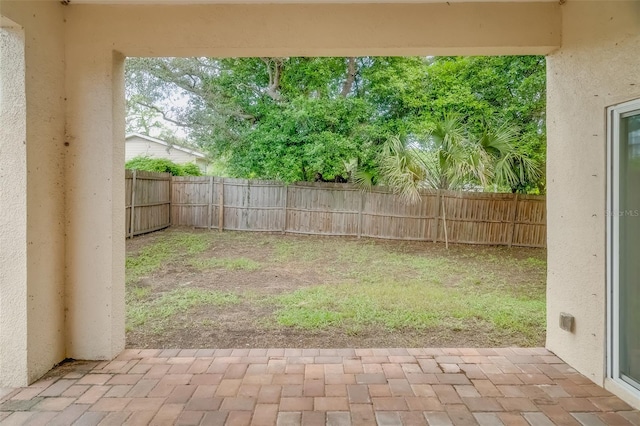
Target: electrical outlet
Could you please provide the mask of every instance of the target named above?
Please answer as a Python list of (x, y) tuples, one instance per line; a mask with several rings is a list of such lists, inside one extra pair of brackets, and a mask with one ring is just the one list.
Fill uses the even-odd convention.
[(566, 313), (560, 313), (560, 328), (567, 331), (572, 332), (574, 328), (574, 325), (575, 319), (573, 315)]

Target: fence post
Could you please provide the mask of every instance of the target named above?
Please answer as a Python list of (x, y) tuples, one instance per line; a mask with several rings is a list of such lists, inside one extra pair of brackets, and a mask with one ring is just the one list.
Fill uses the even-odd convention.
[(517, 217), (518, 207), (518, 202), (519, 194), (515, 193), (513, 204), (514, 204), (513, 210), (513, 214), (509, 230), (508, 243), (508, 247), (511, 248), (512, 246), (513, 241), (515, 232), (515, 225)]
[(172, 224), (172, 202), (173, 196), (172, 192), (173, 182), (173, 175), (169, 175), (168, 181), (169, 183), (169, 197), (168, 201), (169, 207), (169, 226), (173, 225)]
[(135, 198), (136, 190), (137, 170), (133, 169), (132, 182), (131, 197), (130, 204), (131, 208), (130, 215), (130, 221), (129, 238), (133, 238), (134, 234), (135, 226)]
[(445, 246), (448, 251), (448, 234), (446, 218), (445, 198), (443, 197), (441, 201), (442, 203), (442, 213), (443, 221), (442, 219), (443, 225), (445, 242)]
[(436, 243), (438, 238), (440, 209), (441, 191), (439, 188), (437, 191), (436, 209), (435, 222), (434, 230), (435, 230), (433, 237), (433, 242)]
[(224, 229), (224, 178), (220, 178), (219, 189), (219, 206), (218, 225), (218, 229), (221, 233)]
[(364, 191), (360, 191), (361, 197), (360, 195), (360, 200), (358, 214), (358, 215), (357, 238), (361, 238), (362, 232), (362, 226), (363, 214), (362, 216), (364, 205), (364, 198), (365, 194)]
[(287, 227), (287, 215), (288, 199), (289, 185), (285, 183), (284, 184), (284, 199), (283, 212), (284, 216), (283, 221), (283, 227), (282, 234), (286, 233)]
[(214, 195), (213, 197), (214, 183), (214, 177), (210, 175), (209, 184), (209, 198), (208, 209), (207, 224), (208, 229), (211, 229), (213, 224), (213, 203)]

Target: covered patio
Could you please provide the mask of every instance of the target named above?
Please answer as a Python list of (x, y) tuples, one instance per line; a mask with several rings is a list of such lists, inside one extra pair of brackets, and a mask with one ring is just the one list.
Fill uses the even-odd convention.
[(111, 362), (72, 362), (59, 367), (29, 387), (6, 391), (0, 406), (0, 424), (53, 424), (104, 425), (139, 424), (224, 425), (419, 425), (640, 425), (640, 413), (579, 373), (544, 348), (444, 349), (274, 349), (126, 350)]
[[(187, 0), (0, 0), (0, 120), (0, 206), (0, 387), (33, 386), (5, 394), (3, 421), (84, 419), (89, 423), (175, 417), (211, 418), (189, 402), (199, 387), (198, 399), (215, 401), (229, 421), (294, 420), (315, 409), (336, 425), (347, 421), (346, 411), (390, 425), (407, 416), (440, 425), (456, 418), (458, 423), (515, 424), (519, 421), (597, 424), (636, 421), (638, 416), (602, 388), (606, 388), (634, 406), (640, 408), (640, 353), (637, 281), (620, 279), (619, 268), (632, 278), (640, 275), (631, 237), (628, 247), (619, 242), (618, 213), (639, 211), (618, 203), (620, 156), (611, 146), (627, 147), (619, 127), (640, 115), (640, 58), (640, 2), (633, 0), (610, 1), (552, 0), (365, 2)], [(128, 56), (196, 56), (493, 55), (498, 54), (535, 54), (547, 56), (547, 141), (548, 228), (547, 333), (546, 349), (393, 352), (360, 350), (311, 354), (273, 350), (250, 357), (246, 352), (125, 352), (124, 211), (124, 59)], [(104, 362), (84, 363), (58, 379), (37, 380), (66, 358)], [(239, 391), (254, 392), (261, 386), (282, 386), (277, 402), (259, 402), (259, 394), (238, 397)], [(305, 396), (305, 374), (308, 380), (325, 378), (324, 386), (306, 390), (323, 395)], [(630, 298), (618, 289), (627, 284)], [(334, 378), (352, 383), (328, 383)], [(618, 261), (631, 252), (628, 262)]]

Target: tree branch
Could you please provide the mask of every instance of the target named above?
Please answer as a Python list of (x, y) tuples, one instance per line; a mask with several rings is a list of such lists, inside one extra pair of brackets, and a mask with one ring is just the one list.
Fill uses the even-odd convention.
[(185, 128), (191, 127), (189, 124), (178, 121), (168, 116), (167, 113), (158, 107), (136, 100), (135, 102), (141, 106), (145, 107), (154, 111), (160, 114), (164, 120), (172, 123), (178, 126), (183, 127), (187, 127)]

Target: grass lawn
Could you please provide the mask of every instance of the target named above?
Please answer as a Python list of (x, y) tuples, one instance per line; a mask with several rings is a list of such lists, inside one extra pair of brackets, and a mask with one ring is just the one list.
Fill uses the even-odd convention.
[(460, 346), (543, 346), (545, 333), (545, 304), (546, 250), (534, 249), (453, 245), (448, 251), (442, 244), (361, 239), (230, 232), (221, 233), (180, 228), (175, 228), (128, 240), (126, 267), (127, 303), (127, 338), (129, 347), (317, 347)]

